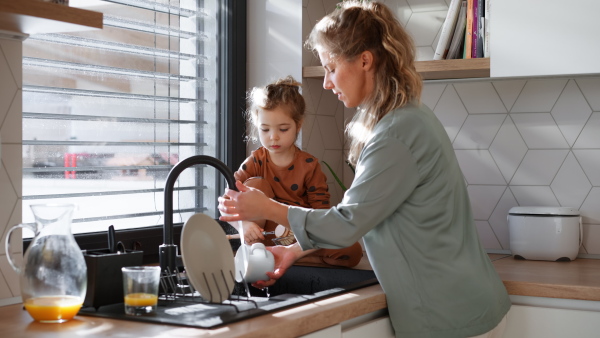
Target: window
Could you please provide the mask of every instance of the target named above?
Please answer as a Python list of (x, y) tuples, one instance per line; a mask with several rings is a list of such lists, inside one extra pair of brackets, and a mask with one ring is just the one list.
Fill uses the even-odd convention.
[[(77, 205), (72, 226), (73, 234), (105, 232), (110, 224), (118, 230), (162, 227), (165, 179), (171, 167), (179, 161), (196, 154), (215, 156), (234, 168), (244, 159), (242, 139), (243, 127), (240, 108), (244, 106), (245, 72), (235, 72), (233, 66), (245, 65), (245, 26), (245, 6), (230, 1), (174, 0), (71, 0), (69, 5), (104, 13), (104, 29), (61, 34), (35, 34), (24, 40), (23, 48), (23, 222), (34, 222), (28, 205), (38, 203), (73, 203)], [(182, 223), (194, 213), (201, 212), (217, 217), (216, 197), (223, 192), (224, 181), (214, 168), (197, 166), (184, 171), (176, 182), (174, 198), (174, 221)]]

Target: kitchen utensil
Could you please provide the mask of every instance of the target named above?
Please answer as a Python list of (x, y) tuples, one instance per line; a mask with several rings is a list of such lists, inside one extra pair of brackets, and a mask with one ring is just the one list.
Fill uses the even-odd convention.
[(97, 310), (101, 306), (123, 302), (123, 284), (121, 267), (138, 266), (143, 264), (143, 251), (125, 250), (121, 241), (117, 243), (117, 253), (112, 253), (107, 249), (89, 251), (85, 251), (83, 255), (87, 266), (87, 290), (83, 306), (86, 307), (93, 307)]
[[(5, 245), (6, 255), (11, 266), (19, 274), (21, 294), (25, 308), (35, 320), (47, 323), (61, 323), (72, 319), (82, 306), (86, 294), (87, 278), (87, 267), (81, 250), (78, 246), (71, 232), (72, 214), (75, 206), (71, 204), (36, 204), (30, 206), (35, 218), (35, 224), (19, 224), (12, 227), (7, 233)], [(12, 232), (19, 228), (24, 228), (33, 231), (35, 235), (23, 257), (23, 264), (17, 267), (11, 256), (10, 240)]]
[(293, 244), (296, 240), (294, 235), (288, 235), (290, 236), (281, 237), (272, 239), (273, 243), (277, 244), (275, 245), (280, 245), (285, 246)]
[[(231, 240), (232, 239), (240, 239), (240, 234), (234, 234), (232, 235), (226, 235), (227, 239)], [(269, 232), (263, 231), (262, 234), (265, 235), (271, 235), (275, 234), (275, 231), (271, 231)]]
[(220, 303), (229, 298), (235, 285), (234, 274), (235, 266), (233, 252), (222, 228), (214, 219), (204, 214), (193, 214), (184, 225), (181, 234), (182, 259), (187, 276), (192, 285), (206, 301)]
[(124, 306), (126, 315), (142, 315), (153, 314), (156, 310), (158, 299), (158, 293), (160, 277), (160, 266), (137, 266), (133, 267), (122, 267)]
[(109, 253), (114, 253), (116, 252), (115, 241), (115, 233), (114, 226), (112, 225), (110, 225), (108, 229), (108, 247)]
[(118, 241), (116, 245), (116, 253), (125, 253), (126, 251), (125, 247), (122, 241)]
[[(265, 245), (261, 243), (255, 243), (251, 246), (244, 244), (239, 248), (235, 257), (236, 281), (240, 282), (244, 281), (248, 283), (253, 283), (260, 280), (270, 280), (266, 273), (274, 270), (274, 257), (272, 253), (266, 249)], [(246, 260), (246, 264), (244, 264), (244, 259)], [(245, 249), (245, 253), (241, 251)]]
[[(265, 235), (274, 235), (278, 237), (282, 237), (287, 236), (289, 235), (291, 231), (289, 229), (282, 225), (278, 225), (275, 229), (274, 231), (266, 232), (262, 232), (264, 236)], [(227, 239), (240, 239), (242, 235), (238, 234), (235, 234), (231, 235), (227, 235)]]

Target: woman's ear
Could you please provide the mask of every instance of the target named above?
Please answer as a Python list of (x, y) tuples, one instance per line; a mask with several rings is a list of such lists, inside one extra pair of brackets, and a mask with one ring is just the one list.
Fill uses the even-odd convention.
[(362, 63), (362, 67), (363, 69), (368, 71), (369, 70), (373, 67), (374, 59), (373, 53), (367, 50), (368, 51), (363, 51), (360, 56), (360, 59)]

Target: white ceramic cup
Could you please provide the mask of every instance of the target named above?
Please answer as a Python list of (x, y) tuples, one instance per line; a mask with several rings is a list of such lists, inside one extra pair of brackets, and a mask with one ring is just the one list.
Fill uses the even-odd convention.
[[(272, 253), (266, 249), (264, 244), (260, 243), (255, 243), (250, 246), (245, 244), (241, 245), (237, 252), (235, 257), (236, 279), (237, 282), (245, 281), (248, 283), (253, 283), (260, 280), (270, 280), (266, 273), (274, 270), (274, 257)], [(245, 264), (244, 259), (247, 264)]]

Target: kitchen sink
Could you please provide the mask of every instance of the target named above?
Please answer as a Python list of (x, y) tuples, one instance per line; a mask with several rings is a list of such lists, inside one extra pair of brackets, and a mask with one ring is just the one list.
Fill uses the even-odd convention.
[[(251, 296), (266, 297), (270, 295), (271, 297), (284, 294), (305, 295), (312, 295), (321, 292), (338, 288), (346, 288), (371, 282), (376, 284), (376, 278), (373, 271), (369, 270), (358, 270), (354, 269), (304, 266), (300, 266), (296, 265), (289, 268), (285, 275), (272, 286), (265, 290), (260, 290), (250, 286), (249, 288)], [(242, 296), (246, 295), (245, 289), (242, 283), (237, 283), (233, 294)]]
[[(165, 206), (164, 210), (163, 243), (159, 248), (159, 262), (161, 269), (165, 274), (161, 279), (161, 290), (156, 313), (148, 316), (125, 316), (123, 303), (109, 304), (97, 307), (88, 306), (79, 310), (79, 315), (84, 315), (147, 322), (205, 328), (211, 328), (231, 323), (321, 299), (378, 283), (373, 271), (343, 268), (292, 266), (276, 284), (263, 290), (237, 283), (231, 296), (222, 303), (211, 303), (203, 299), (199, 293), (190, 288), (185, 276), (181, 276), (182, 269), (181, 258), (177, 253), (177, 247), (174, 243), (173, 232), (173, 204), (172, 200), (175, 181), (181, 172), (192, 165), (204, 164), (213, 166), (224, 175), (231, 189), (235, 189), (235, 180), (231, 171), (226, 165), (217, 159), (203, 155), (196, 155), (181, 161), (170, 170), (165, 185)], [(227, 223), (218, 221), (227, 235), (237, 231)], [(234, 252), (240, 244), (239, 240), (229, 241)]]

